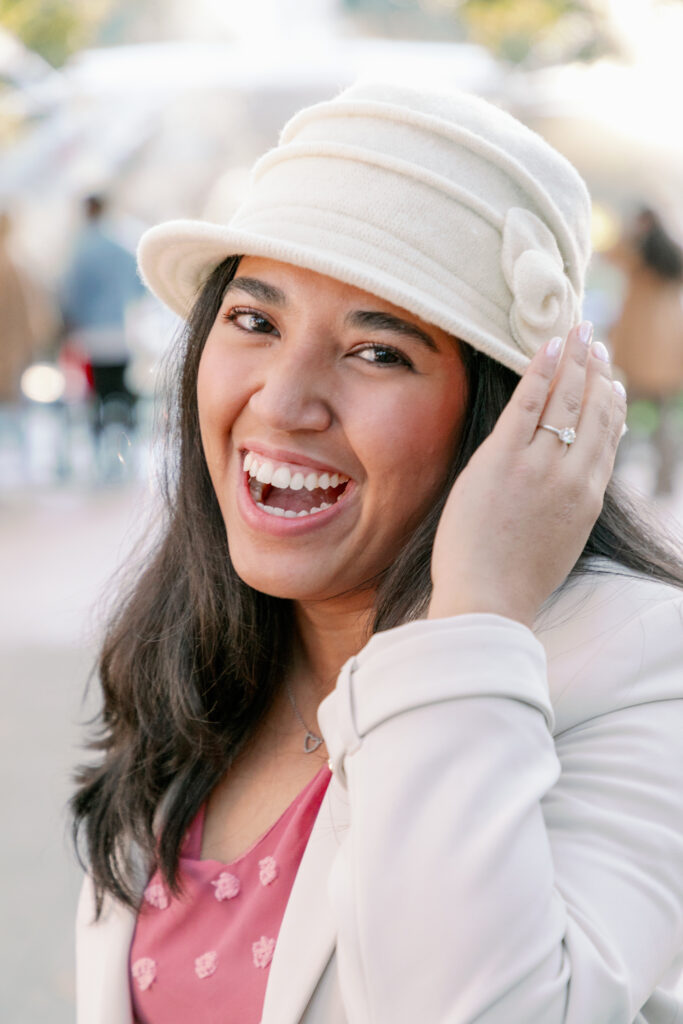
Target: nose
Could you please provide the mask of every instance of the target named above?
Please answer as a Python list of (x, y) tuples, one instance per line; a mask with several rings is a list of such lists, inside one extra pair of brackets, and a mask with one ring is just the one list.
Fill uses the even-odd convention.
[(303, 430), (324, 431), (331, 425), (333, 416), (330, 400), (330, 370), (325, 365), (320, 348), (311, 342), (299, 344), (291, 340), (272, 351), (262, 368), (258, 381), (249, 402), (250, 409), (265, 424), (274, 430), (290, 432)]

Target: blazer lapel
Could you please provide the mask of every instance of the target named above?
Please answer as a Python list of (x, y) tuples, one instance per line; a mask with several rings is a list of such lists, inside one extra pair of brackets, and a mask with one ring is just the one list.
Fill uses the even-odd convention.
[(298, 1024), (318, 981), (335, 949), (336, 929), (327, 893), (329, 870), (350, 821), (347, 795), (333, 775), (324, 797), (297, 873), (278, 936), (266, 990), (261, 1024)]
[(77, 916), (77, 970), (76, 974), (77, 992), (77, 1024), (133, 1024), (128, 975), (129, 950), (135, 927), (135, 914), (128, 908), (111, 900), (106, 900), (102, 916), (98, 922), (94, 922), (94, 895), (91, 879), (86, 876), (82, 887)]

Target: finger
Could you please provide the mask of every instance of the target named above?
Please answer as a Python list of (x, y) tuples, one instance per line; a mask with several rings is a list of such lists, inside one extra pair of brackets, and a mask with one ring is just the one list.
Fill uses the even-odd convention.
[(581, 460), (587, 472), (591, 473), (598, 463), (608, 464), (613, 454), (611, 435), (614, 401), (616, 396), (613, 386), (611, 368), (607, 351), (602, 342), (595, 342), (591, 347), (586, 370), (586, 386), (573, 453), (574, 459)]
[(593, 473), (595, 477), (604, 488), (612, 474), (619, 444), (623, 435), (626, 418), (627, 408), (626, 392), (620, 382), (611, 380), (612, 400), (610, 421), (605, 433), (604, 442), (594, 462)]
[(563, 338), (557, 337), (552, 339), (536, 352), (516, 387), (510, 400), (499, 417), (494, 431), (503, 438), (505, 443), (517, 447), (526, 447), (535, 436), (541, 414), (546, 404), (561, 356)]
[[(592, 328), (591, 322), (585, 321), (570, 332), (560, 364), (546, 406), (543, 411), (539, 425), (548, 424), (558, 429), (571, 428), (576, 430), (584, 401)], [(555, 451), (559, 438), (549, 430), (539, 429), (534, 443), (542, 450)]]

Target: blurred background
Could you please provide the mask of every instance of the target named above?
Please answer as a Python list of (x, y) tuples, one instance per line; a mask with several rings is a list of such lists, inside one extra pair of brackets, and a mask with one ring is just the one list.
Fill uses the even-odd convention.
[(68, 843), (66, 807), (73, 766), (81, 756), (82, 722), (97, 709), (97, 692), (84, 695), (104, 617), (103, 589), (134, 544), (153, 529), (160, 458), (154, 400), (163, 361), (179, 324), (140, 288), (132, 258), (139, 233), (158, 220), (179, 217), (227, 218), (244, 192), (252, 160), (277, 140), (278, 129), (297, 108), (330, 96), (360, 76), (468, 88), (494, 100), (540, 132), (578, 167), (594, 196), (592, 263), (585, 311), (608, 346), (630, 395), (629, 432), (622, 445), (617, 470), (679, 534), (683, 511), (683, 134), (680, 129), (680, 97), (683, 93), (683, 1), (670, 0), (248, 0), (0, 0), (0, 532), (1, 664), (0, 772), (3, 782), (0, 929), (0, 1017), (5, 1024), (66, 1024), (73, 1020), (72, 921), (80, 875)]

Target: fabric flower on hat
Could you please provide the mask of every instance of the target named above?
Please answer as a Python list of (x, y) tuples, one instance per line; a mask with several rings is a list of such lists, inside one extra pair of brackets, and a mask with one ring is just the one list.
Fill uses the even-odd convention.
[(563, 259), (554, 236), (547, 226), (532, 212), (524, 208), (512, 207), (507, 212), (503, 227), (502, 266), (504, 278), (514, 298), (509, 313), (511, 333), (525, 355), (533, 356), (543, 343), (558, 335), (564, 339), (578, 317), (578, 300), (565, 272)]

